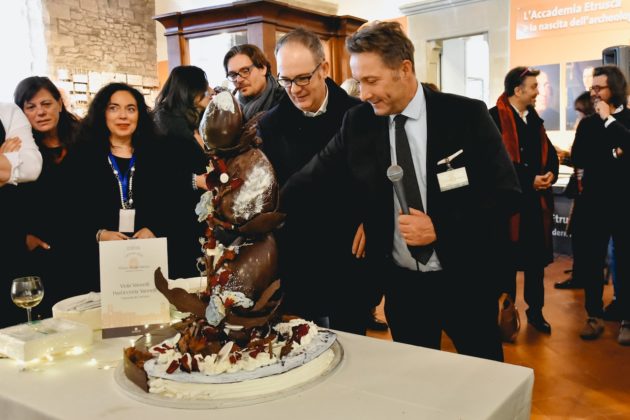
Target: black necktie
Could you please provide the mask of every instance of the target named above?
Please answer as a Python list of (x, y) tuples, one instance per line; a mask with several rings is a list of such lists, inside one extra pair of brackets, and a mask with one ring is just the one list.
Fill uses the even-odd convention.
[[(399, 166), (403, 169), (403, 184), (407, 201), (409, 206), (422, 212), (424, 212), (420, 190), (413, 162), (409, 143), (404, 126), (408, 117), (400, 114), (394, 118), (395, 126), (395, 142), (397, 162)], [(429, 245), (423, 246), (412, 246), (408, 245), (408, 248), (414, 258), (424, 265), (428, 262), (433, 252), (433, 247)]]

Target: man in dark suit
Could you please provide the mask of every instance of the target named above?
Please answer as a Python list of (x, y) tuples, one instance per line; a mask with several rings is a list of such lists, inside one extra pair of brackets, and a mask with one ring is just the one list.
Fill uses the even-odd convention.
[[(369, 277), (364, 268), (364, 262), (352, 255), (352, 243), (359, 224), (343, 184), (339, 182), (320, 191), (315, 191), (295, 207), (277, 236), (279, 251), (279, 269), (284, 291), (284, 311), (315, 321), (318, 325), (365, 335), (366, 321), (365, 314), (370, 306), (365, 286)], [(278, 40), (275, 51), (278, 70), (278, 82), (287, 91), (279, 103), (265, 114), (258, 126), (258, 132), (263, 142), (263, 150), (272, 164), (281, 187), (317, 153), (323, 148), (339, 129), (346, 111), (361, 102), (350, 96), (327, 76), (330, 67), (320, 40), (315, 33), (299, 28), (286, 34)], [(332, 204), (340, 206), (347, 211), (332, 218), (324, 217)]]
[(583, 169), (582, 190), (577, 202), (574, 214), (574, 223), (579, 223), (579, 228), (573, 231), (574, 249), (574, 278), (585, 285), (585, 306), (588, 318), (579, 336), (586, 340), (597, 339), (604, 331), (602, 294), (603, 296), (602, 274), (609, 238), (613, 239), (617, 273), (615, 288), (616, 299), (620, 309), (621, 326), (617, 341), (623, 345), (630, 345), (630, 280), (627, 266), (630, 261), (630, 219), (627, 214), (628, 189), (625, 182), (630, 176), (628, 153), (630, 146), (630, 111), (627, 107), (627, 83), (622, 72), (616, 66), (603, 66), (593, 69), (593, 84), (590, 89), (596, 113), (581, 120), (577, 128), (571, 154), (575, 167)]
[(497, 101), (497, 105), (488, 111), (501, 132), (504, 144), (515, 167), (523, 193), (519, 211), (509, 220), (509, 260), (506, 264), (505, 285), (506, 292), (515, 300), (516, 296), (516, 279), (517, 271), (523, 271), (525, 280), (524, 295), (528, 308), (526, 312), (528, 324), (544, 334), (551, 334), (551, 326), (544, 317), (542, 311), (544, 304), (544, 268), (553, 261), (552, 226), (554, 204), (551, 186), (557, 180), (559, 165), (557, 154), (547, 135), (543, 121), (534, 108), (539, 91), (537, 77), (540, 71), (526, 67), (515, 67), (508, 72), (504, 80), (504, 91)]
[[(502, 361), (503, 355), (497, 323), (498, 276), (497, 259), (502, 257), (501, 227), (515, 207), (520, 191), (514, 168), (501, 141), (501, 137), (482, 102), (423, 88), (416, 79), (413, 60), (414, 46), (396, 22), (379, 22), (363, 28), (346, 40), (353, 77), (360, 82), (361, 98), (365, 103), (348, 111), (341, 129), (326, 147), (301, 171), (293, 176), (283, 190), (284, 205), (290, 214), (292, 205), (307, 197), (310, 185), (349, 180), (352, 186), (348, 192), (358, 204), (366, 235), (366, 255), (384, 284), (387, 317), (395, 341), (439, 349), (442, 329), (448, 334), (460, 353)], [(393, 162), (409, 167), (409, 155), (414, 164), (403, 177), (407, 197), (414, 198), (409, 215), (400, 214), (400, 206), (386, 172)], [(415, 191), (407, 186), (406, 178), (416, 184)]]

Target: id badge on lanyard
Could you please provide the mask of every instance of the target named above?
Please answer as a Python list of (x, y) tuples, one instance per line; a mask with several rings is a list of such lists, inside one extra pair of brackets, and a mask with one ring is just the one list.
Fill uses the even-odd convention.
[(120, 194), (121, 204), (121, 208), (119, 212), (119, 224), (118, 231), (126, 233), (135, 232), (135, 209), (132, 208), (133, 204), (132, 187), (133, 189), (133, 178), (135, 170), (135, 156), (131, 157), (129, 169), (126, 174), (122, 174), (117, 164), (115, 157), (110, 152), (108, 159), (118, 183)]
[(135, 209), (120, 209), (119, 218), (119, 226), (118, 231), (127, 233), (130, 232), (135, 232)]

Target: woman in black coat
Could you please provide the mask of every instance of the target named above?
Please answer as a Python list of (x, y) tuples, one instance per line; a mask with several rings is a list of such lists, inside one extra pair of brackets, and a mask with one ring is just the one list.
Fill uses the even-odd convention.
[(169, 274), (170, 278), (187, 277), (199, 275), (196, 265), (196, 261), (201, 255), (199, 239), (203, 234), (203, 225), (198, 222), (194, 210), (202, 192), (206, 189), (205, 182), (206, 166), (208, 161), (198, 129), (200, 118), (211, 97), (208, 81), (203, 70), (194, 66), (179, 66), (174, 68), (157, 98), (153, 118), (169, 147), (169, 177), (167, 186), (171, 203), (171, 219), (168, 226)]
[[(164, 184), (163, 174), (169, 169), (165, 165), (163, 144), (155, 133), (155, 128), (142, 94), (130, 86), (120, 83), (112, 83), (102, 88), (95, 96), (81, 127), (77, 149), (73, 160), (76, 165), (75, 179), (80, 181), (80, 187), (75, 193), (86, 223), (82, 227), (82, 241), (92, 246), (92, 267), (98, 269), (98, 253), (97, 242), (102, 241), (152, 238), (164, 235), (166, 222), (158, 216), (168, 211), (169, 198), (162, 188)], [(88, 280), (98, 288), (98, 271), (93, 271)]]
[(45, 298), (34, 310), (37, 316), (52, 317), (51, 308), (59, 300), (89, 291), (84, 288), (81, 279), (85, 268), (82, 263), (81, 247), (77, 247), (69, 233), (73, 227), (72, 219), (76, 217), (70, 210), (74, 192), (70, 188), (73, 184), (73, 175), (69, 169), (67, 156), (72, 153), (80, 121), (64, 107), (59, 89), (46, 77), (32, 76), (23, 80), (18, 84), (14, 93), (14, 101), (24, 112), (32, 127), (34, 139), (43, 157), (42, 172), (36, 181), (18, 187), (21, 203), (21, 218), (24, 231), (25, 257), (21, 267), (21, 275), (36, 275), (42, 278), (45, 289)]

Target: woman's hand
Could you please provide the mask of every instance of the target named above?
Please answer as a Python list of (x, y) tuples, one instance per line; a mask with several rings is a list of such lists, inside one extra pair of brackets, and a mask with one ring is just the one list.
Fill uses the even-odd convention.
[(352, 254), (357, 258), (365, 258), (365, 251), (366, 239), (364, 231), (363, 224), (360, 224), (358, 227), (353, 240), (352, 247)]
[(13, 137), (5, 140), (5, 141), (0, 147), (0, 153), (5, 153), (18, 152), (21, 147), (22, 142), (21, 141), (18, 137)]
[(133, 236), (134, 239), (144, 239), (155, 238), (155, 236), (151, 230), (145, 227), (136, 232)]
[(99, 241), (106, 241), (121, 240), (125, 240), (130, 239), (128, 236), (120, 232), (114, 231), (103, 230), (100, 235), (99, 237)]
[(38, 237), (34, 235), (30, 234), (26, 234), (26, 244), (28, 251), (33, 251), (37, 248), (41, 248), (45, 250), (49, 250), (51, 248), (50, 245), (43, 241)]

